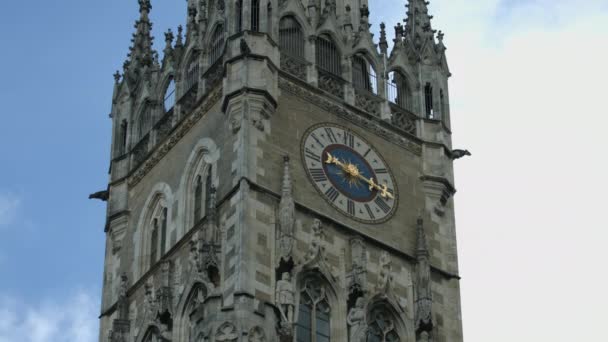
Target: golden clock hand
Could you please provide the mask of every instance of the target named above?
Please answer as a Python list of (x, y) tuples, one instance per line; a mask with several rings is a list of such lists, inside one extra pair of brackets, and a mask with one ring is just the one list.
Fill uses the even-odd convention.
[(375, 182), (373, 178), (368, 179), (361, 174), (356, 165), (352, 163), (348, 163), (344, 164), (337, 158), (333, 156), (329, 153), (327, 153), (327, 157), (326, 164), (333, 164), (338, 166), (346, 173), (358, 179), (360, 179), (367, 183), (370, 191), (374, 189), (380, 192), (381, 197), (386, 198), (394, 199), (394, 197), (388, 190), (388, 186), (385, 184), (381, 186)]

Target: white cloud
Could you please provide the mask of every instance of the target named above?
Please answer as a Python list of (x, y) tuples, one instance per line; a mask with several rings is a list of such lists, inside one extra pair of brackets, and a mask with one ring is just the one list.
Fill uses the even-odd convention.
[(98, 336), (98, 301), (95, 296), (83, 291), (79, 291), (63, 302), (49, 301), (35, 305), (30, 304), (4, 296), (0, 298), (0, 342), (95, 342)]
[[(456, 161), (456, 209), (465, 341), (555, 341), (601, 340), (604, 335), (603, 320), (608, 302), (605, 286), (608, 275), (597, 270), (605, 269), (605, 248), (608, 237), (604, 216), (608, 184), (603, 178), (608, 172), (608, 160), (606, 156), (608, 117), (605, 100), (608, 52), (608, 3), (604, 0), (431, 0), (432, 27), (445, 31), (449, 65), (454, 76), (450, 80), (450, 98), (455, 147), (470, 149), (474, 157)], [(390, 28), (406, 14), (395, 11), (406, 1), (390, 0), (391, 5), (384, 6), (384, 1), (372, 2), (372, 16), (382, 17)]]
[(21, 202), (20, 198), (10, 193), (0, 194), (0, 227), (10, 224), (14, 219)]

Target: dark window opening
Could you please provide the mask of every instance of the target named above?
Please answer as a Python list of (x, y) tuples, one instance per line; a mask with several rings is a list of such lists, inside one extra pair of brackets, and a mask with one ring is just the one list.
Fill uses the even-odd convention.
[(215, 64), (220, 58), (223, 55), (225, 42), (225, 36), (223, 24), (216, 27), (216, 28), (212, 36), (209, 57), (210, 66), (211, 65)]
[(372, 66), (368, 63), (366, 59), (359, 55), (355, 55), (353, 58), (353, 86), (356, 88), (368, 91), (372, 93), (377, 94), (377, 83), (376, 74)]
[(202, 178), (199, 174), (196, 178), (195, 182), (194, 193), (194, 224), (195, 224), (201, 219), (202, 215), (202, 201), (203, 189)]
[(124, 154), (126, 151), (127, 142), (128, 128), (128, 124), (127, 120), (122, 120), (120, 127), (120, 134), (119, 149), (118, 149), (120, 154)]
[(412, 97), (411, 88), (407, 79), (405, 75), (398, 71), (389, 72), (388, 92), (387, 96), (389, 101), (403, 108), (412, 111)]
[(163, 208), (162, 210), (161, 225), (161, 231), (160, 252), (160, 256), (164, 255), (166, 246), (167, 231), (167, 227), (168, 215), (167, 217), (168, 212), (167, 208)]
[(303, 60), (305, 59), (304, 54), (304, 48), (305, 44), (304, 35), (301, 27), (295, 18), (289, 16), (281, 19), (279, 25), (279, 45), (282, 53)]
[(432, 87), (430, 83), (425, 84), (425, 109), (426, 117), (430, 119), (435, 119), (435, 115), (433, 107), (433, 91)]
[(273, 25), (272, 7), (272, 3), (269, 2), (267, 6), (267, 33), (271, 35), (272, 35)]
[(154, 219), (152, 223), (153, 228), (152, 231), (150, 239), (150, 268), (154, 265), (157, 259), (158, 237), (158, 220)]
[(237, 0), (235, 4), (236, 22), (236, 28), (235, 28), (237, 33), (242, 31), (243, 29), (243, 0)]
[(326, 35), (317, 37), (316, 62), (317, 66), (321, 69), (332, 74), (336, 75), (341, 77), (341, 57), (337, 47), (331, 38)]
[(259, 0), (251, 0), (251, 31), (256, 32), (260, 31), (260, 5)]

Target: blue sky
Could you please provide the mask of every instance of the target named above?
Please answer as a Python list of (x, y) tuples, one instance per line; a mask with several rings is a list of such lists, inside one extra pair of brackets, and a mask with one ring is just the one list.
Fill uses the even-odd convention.
[[(608, 124), (605, 95), (608, 25), (608, 1), (588, 0), (581, 4), (573, 0), (431, 0), (434, 28), (443, 30), (452, 74), (450, 93), (455, 145), (471, 149), (474, 157), (457, 163), (457, 223), (462, 281), (464, 329), (466, 341), (596, 340), (602, 334), (600, 317), (608, 303), (604, 288), (608, 276), (597, 272), (608, 238), (602, 206), (608, 189), (602, 180), (608, 172), (605, 149), (607, 144), (603, 127)], [(136, 0), (79, 1), (62, 0), (54, 1), (0, 1), (1, 84), (0, 166), (0, 342), (95, 341), (103, 259), (105, 207), (101, 202), (87, 200), (87, 194), (105, 188), (109, 163), (110, 109), (114, 70), (120, 69), (128, 51), (134, 21), (138, 16)], [(163, 50), (162, 33), (185, 20), (185, 1), (153, 0), (152, 18), (157, 49)], [(373, 25), (385, 20), (389, 28), (404, 17), (403, 0), (370, 1)], [(505, 322), (516, 322), (519, 332), (511, 334)], [(589, 328), (576, 331), (577, 323)], [(581, 302), (581, 295), (595, 298)], [(554, 326), (564, 327), (558, 334)]]

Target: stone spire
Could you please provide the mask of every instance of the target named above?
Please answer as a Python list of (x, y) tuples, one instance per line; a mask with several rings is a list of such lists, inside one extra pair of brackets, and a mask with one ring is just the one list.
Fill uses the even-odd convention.
[(386, 26), (384, 22), (383, 21), (380, 25), (381, 30), (380, 33), (380, 38), (379, 45), (381, 53), (382, 53), (386, 55), (388, 51), (388, 44), (386, 34)]
[(140, 18), (136, 21), (135, 26), (136, 31), (133, 35), (133, 39), (132, 40), (133, 44), (130, 50), (128, 63), (130, 68), (135, 68), (147, 66), (151, 66), (154, 61), (154, 57), (155, 53), (152, 48), (154, 38), (151, 36), (152, 24), (149, 19), (149, 14), (152, 7), (150, 1), (151, 0), (138, 0), (140, 9)]
[(417, 220), (417, 242), (416, 253), (417, 263), (416, 306), (416, 333), (421, 334), (425, 331), (427, 335), (431, 334), (433, 328), (432, 311), (432, 297), (430, 275), (430, 271), (429, 254), (423, 219), (421, 215)]
[(406, 38), (413, 42), (416, 47), (420, 48), (424, 40), (425, 40), (429, 37), (433, 37), (435, 32), (431, 26), (431, 22), (432, 16), (428, 14), (428, 7), (429, 2), (424, 0), (409, 0), (407, 6), (407, 17), (405, 20), (406, 23), (404, 33)]

